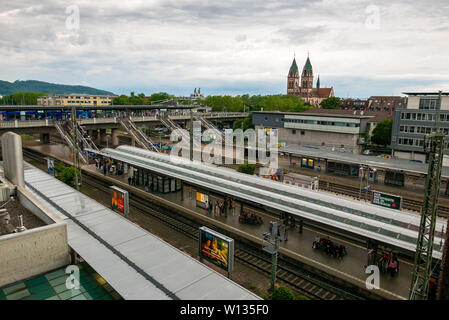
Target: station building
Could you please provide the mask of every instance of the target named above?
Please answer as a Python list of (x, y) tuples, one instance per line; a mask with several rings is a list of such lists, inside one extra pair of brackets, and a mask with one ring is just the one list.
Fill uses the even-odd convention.
[[(435, 124), (436, 110), (438, 102), (438, 93), (405, 93), (409, 96), (407, 105), (405, 109), (396, 109), (394, 112), (394, 118), (392, 132), (391, 147), (394, 151), (393, 155), (399, 158), (422, 162), (426, 162), (427, 156), (424, 150), (424, 141), (425, 135), (430, 134), (433, 130)], [(447, 135), (449, 134), (449, 92), (444, 92), (442, 97), (439, 124), (439, 128), (446, 134), (446, 138), (444, 154), (443, 166), (449, 166), (449, 139)]]
[(310, 110), (310, 112), (301, 113), (283, 112), (253, 112), (253, 123), (256, 129), (264, 129), (268, 131), (271, 129), (278, 129), (278, 142), (283, 146), (293, 145), (300, 146), (307, 146), (324, 147), (330, 150), (339, 150), (346, 152), (358, 154), (362, 151), (362, 146), (364, 142), (361, 138), (363, 133), (369, 129), (368, 123), (374, 116), (369, 116), (357, 114), (333, 114), (324, 110), (317, 112)]
[(62, 105), (60, 106), (71, 105), (101, 106), (112, 105), (113, 99), (118, 95), (97, 95), (79, 94), (74, 93), (70, 94), (61, 94), (63, 95), (55, 94), (51, 94), (46, 96), (42, 96), (37, 98), (37, 105), (49, 106)]

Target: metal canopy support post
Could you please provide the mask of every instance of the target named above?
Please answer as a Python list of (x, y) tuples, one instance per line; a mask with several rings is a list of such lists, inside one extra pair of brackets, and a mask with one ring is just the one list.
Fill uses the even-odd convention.
[(439, 120), (439, 113), (441, 106), (441, 90), (440, 92), (436, 112), (435, 129), (433, 133), (427, 136), (424, 145), (425, 150), (429, 141), (430, 143), (428, 173), (426, 179), (424, 199), (421, 212), (421, 219), (413, 270), (409, 299), (412, 300), (428, 300), (429, 282), (432, 271), (432, 258), (436, 217), (440, 187), (440, 183), (442, 167), (445, 135), (439, 132), (438, 124)]
[(79, 151), (80, 153), (78, 142), (78, 132), (76, 114), (76, 107), (72, 106), (72, 139), (72, 151), (74, 159), (73, 163), (75, 171), (75, 186), (78, 191), (81, 184), (81, 175), (80, 164)]
[(192, 109), (190, 109), (190, 161), (193, 161), (193, 116)]
[(263, 233), (263, 250), (271, 254), (271, 260), (272, 264), (271, 269), (271, 282), (270, 291), (273, 292), (276, 281), (277, 262), (279, 247), (280, 240), (278, 236), (278, 222), (270, 222), (270, 232)]

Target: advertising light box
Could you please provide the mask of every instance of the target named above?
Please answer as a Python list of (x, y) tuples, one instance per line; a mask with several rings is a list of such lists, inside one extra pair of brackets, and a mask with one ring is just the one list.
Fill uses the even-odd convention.
[(199, 253), (200, 261), (203, 259), (208, 261), (213, 264), (228, 272), (228, 276), (231, 277), (232, 272), (233, 268), (234, 252), (234, 240), (226, 236), (206, 227), (200, 227), (199, 230)]
[(394, 195), (373, 191), (372, 204), (378, 205), (384, 207), (397, 210), (401, 210), (402, 206), (402, 197)]
[(128, 217), (129, 211), (129, 198), (128, 191), (119, 188), (115, 186), (111, 186), (111, 206), (112, 210), (116, 212), (125, 217)]

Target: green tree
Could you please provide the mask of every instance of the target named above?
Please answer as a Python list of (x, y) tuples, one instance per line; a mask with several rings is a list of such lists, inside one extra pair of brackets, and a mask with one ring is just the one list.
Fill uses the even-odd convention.
[(238, 129), (242, 129), (244, 131), (251, 128), (254, 129), (254, 126), (252, 122), (252, 116), (251, 114), (247, 117), (248, 118), (235, 120), (233, 124), (233, 128), (234, 130)]
[(390, 144), (391, 142), (392, 127), (393, 121), (390, 119), (386, 119), (384, 120), (379, 122), (375, 128), (374, 129), (372, 134), (371, 141), (376, 144), (386, 146)]
[(8, 95), (3, 96), (0, 100), (0, 105), (37, 105), (37, 98), (41, 96), (45, 96), (47, 94), (43, 93), (23, 92), (18, 92), (20, 93), (16, 93)]
[[(71, 166), (70, 167), (66, 167), (63, 169), (59, 178), (61, 181), (67, 184), (72, 187), (75, 187), (75, 167)], [(78, 173), (79, 174), (80, 174), (79, 170)]]
[(279, 287), (274, 289), (273, 293), (272, 294), (272, 300), (294, 300), (295, 298), (293, 294), (290, 289), (286, 287), (281, 286)]
[(255, 168), (255, 164), (251, 164), (246, 163), (242, 164), (239, 164), (238, 169), (237, 167), (237, 172), (253, 175), (254, 175)]
[(331, 97), (324, 99), (320, 104), (320, 106), (324, 109), (337, 109), (340, 107), (341, 99), (338, 97)]

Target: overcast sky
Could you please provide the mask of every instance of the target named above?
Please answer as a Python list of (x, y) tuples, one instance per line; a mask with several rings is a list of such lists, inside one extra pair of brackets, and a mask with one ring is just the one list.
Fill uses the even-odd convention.
[[(178, 94), (190, 94), (196, 86), (205, 94), (274, 94), (286, 92), (287, 74), (295, 52), (299, 68), (302, 69), (309, 51), (315, 77), (319, 74), (322, 87), (333, 86), (337, 97), (367, 97), (371, 95), (399, 95), (402, 91), (449, 89), (449, 4), (448, 0), (378, 1), (349, 0), (293, 1), (252, 0), (248, 1), (178, 0), (174, 1), (142, 0), (98, 1), (24, 0), (2, 1), (0, 7), (0, 80), (39, 80), (57, 83), (86, 85), (119, 93), (139, 92), (149, 93), (163, 91)], [(79, 29), (77, 25), (76, 14), (79, 9)]]

